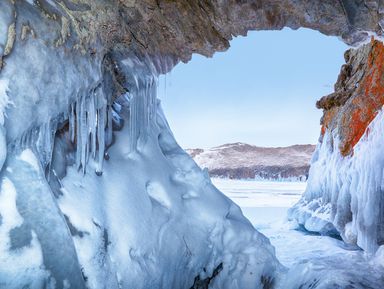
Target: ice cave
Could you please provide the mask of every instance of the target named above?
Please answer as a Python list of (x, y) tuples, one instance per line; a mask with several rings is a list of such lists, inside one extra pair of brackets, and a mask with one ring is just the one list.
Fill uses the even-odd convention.
[[(384, 47), (382, 41), (384, 18), (384, 2), (380, 0), (244, 0), (173, 0), (0, 0), (0, 156), (1, 164), (0, 215), (0, 288), (12, 289), (27, 288), (89, 289), (108, 288), (172, 288), (263, 289), (366, 288), (384, 288), (384, 114)], [(156, 95), (158, 76), (167, 73), (180, 62), (188, 62), (194, 52), (208, 57), (229, 47), (229, 40), (250, 30), (278, 30), (286, 27), (294, 29), (305, 27), (338, 37), (352, 47), (345, 55), (346, 64), (342, 68), (333, 93), (317, 103), (323, 111), (321, 138), (313, 157), (307, 190), (302, 198), (289, 212), (289, 218), (310, 232), (339, 236), (346, 245), (358, 246), (365, 257), (347, 267), (335, 260), (311, 260), (288, 269), (280, 263), (269, 240), (255, 229), (243, 215), (239, 207), (215, 188), (207, 174), (177, 144)]]

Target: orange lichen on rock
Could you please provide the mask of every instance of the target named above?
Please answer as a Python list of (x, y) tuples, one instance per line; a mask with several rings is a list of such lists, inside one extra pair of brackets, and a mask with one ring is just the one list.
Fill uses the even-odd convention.
[(339, 107), (333, 107), (328, 110), (325, 111), (321, 121), (321, 126), (322, 124), (321, 131), (321, 136), (325, 136), (324, 135), (327, 129), (329, 129), (331, 126), (332, 121), (335, 117), (339, 111)]
[(384, 46), (382, 42), (373, 40), (371, 42), (372, 48), (369, 54), (365, 75), (362, 79), (358, 88), (357, 95), (352, 101), (353, 108), (351, 117), (345, 116), (347, 122), (346, 124), (349, 128), (348, 133), (345, 137), (343, 142), (340, 146), (341, 153), (345, 156), (352, 153), (353, 148), (358, 142), (364, 134), (368, 127), (384, 104)]
[(321, 127), (321, 136), (324, 136), (326, 131), (326, 127), (327, 126), (323, 125)]
[(336, 130), (340, 140), (339, 148), (342, 155), (345, 156), (353, 154), (353, 149), (367, 130), (368, 127), (384, 104), (384, 46), (382, 42), (372, 39), (371, 43), (355, 51), (350, 50), (346, 53), (347, 69), (342, 69), (341, 73), (343, 77), (339, 77), (338, 81), (335, 86), (335, 92), (328, 96), (322, 98), (318, 103), (318, 107), (324, 109), (324, 114), (322, 122), (323, 127), (321, 133), (324, 134), (326, 129)]

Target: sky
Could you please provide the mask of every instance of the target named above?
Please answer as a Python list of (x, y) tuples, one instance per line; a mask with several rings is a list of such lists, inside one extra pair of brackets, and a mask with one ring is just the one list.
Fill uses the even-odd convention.
[(183, 148), (208, 148), (228, 143), (243, 142), (259, 146), (275, 147), (297, 144), (316, 144), (320, 133), (320, 120), (322, 112), (315, 107), (315, 102), (323, 96), (333, 92), (333, 85), (336, 81), (341, 66), (344, 62), (343, 54), (348, 47), (337, 38), (323, 35), (316, 31), (305, 29), (295, 30), (285, 29), (281, 31), (263, 31), (251, 32), (245, 37), (238, 37), (232, 40), (228, 51), (217, 53), (210, 59), (199, 55), (194, 55), (188, 64), (179, 63), (169, 74), (160, 77), (158, 95), (161, 100), (163, 108), (176, 139)]

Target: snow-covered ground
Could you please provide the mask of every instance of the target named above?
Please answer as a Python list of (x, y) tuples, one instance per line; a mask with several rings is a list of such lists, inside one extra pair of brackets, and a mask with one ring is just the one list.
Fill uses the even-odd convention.
[[(317, 284), (321, 279), (321, 285), (326, 284), (324, 288), (384, 288), (383, 269), (383, 257), (379, 254), (375, 257), (367, 255), (359, 248), (346, 245), (343, 241), (333, 238), (310, 233), (300, 229), (295, 223), (287, 221), (286, 215), (289, 208), (299, 200), (306, 187), (306, 183), (300, 182), (274, 182), (239, 180), (217, 179), (211, 179), (215, 186), (240, 206), (244, 214), (252, 223), (256, 229), (268, 237), (275, 248), (278, 260), (289, 269), (287, 276), (296, 276), (304, 284), (303, 280), (308, 280), (306, 284), (309, 289), (311, 284)], [(295, 288), (295, 278), (282, 282), (286, 288)], [(347, 287), (331, 287), (334, 283), (341, 284)], [(358, 280), (356, 287), (348, 287), (350, 284), (354, 284)]]

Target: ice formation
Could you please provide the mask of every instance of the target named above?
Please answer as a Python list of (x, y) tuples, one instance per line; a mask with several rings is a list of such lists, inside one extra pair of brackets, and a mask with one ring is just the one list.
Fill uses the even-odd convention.
[(381, 110), (367, 129), (364, 135), (355, 147), (353, 155), (348, 157), (343, 157), (340, 153), (337, 136), (328, 131), (325, 134), (323, 142), (319, 144), (313, 157), (307, 188), (303, 198), (290, 210), (290, 218), (295, 219), (308, 230), (321, 233), (341, 236), (347, 243), (356, 244), (368, 252), (373, 253), (384, 243), (384, 201), (383, 197), (384, 191), (384, 154), (383, 150), (384, 136), (384, 111)]
[[(26, 131), (20, 138), (11, 142), (2, 175), (3, 182), (0, 197), (8, 199), (9, 206), (0, 206), (2, 221), (0, 232), (9, 237), (1, 239), (2, 263), (24, 264), (8, 270), (0, 269), (1, 288), (21, 288), (28, 285), (39, 289), (42, 283), (49, 288), (121, 288), (185, 288), (210, 283), (210, 288), (260, 288), (266, 280), (272, 281), (281, 267), (275, 258), (273, 248), (265, 237), (256, 231), (243, 216), (239, 208), (217, 190), (206, 175), (175, 142), (156, 98), (156, 76), (142, 70), (138, 76), (133, 73), (138, 69), (130, 59), (124, 68), (136, 77), (134, 86), (113, 101), (104, 95), (100, 87), (74, 101), (60, 117)], [(210, 280), (214, 272), (216, 276)]]
[[(207, 288), (260, 288), (267, 282), (274, 281), (282, 268), (274, 255), (274, 250), (266, 237), (256, 231), (238, 207), (216, 189), (209, 178), (177, 144), (169, 128), (156, 97), (158, 72), (167, 69), (167, 58), (161, 59), (136, 54), (131, 51), (115, 52), (102, 58), (95, 54), (56, 45), (65, 36), (71, 44), (71, 36), (50, 28), (53, 22), (31, 6), (34, 2), (19, 1), (16, 21), (13, 3), (1, 0), (0, 5), (2, 64), (0, 76), (0, 163), (3, 167), (1, 172), (0, 209), (0, 288), (66, 288)], [(14, 25), (16, 35), (4, 28)]]
[[(1, 239), (3, 264), (21, 262), (22, 266), (17, 266), (11, 270), (0, 269), (1, 288), (21, 288), (28, 285), (38, 289), (42, 284), (58, 288), (189, 288), (199, 283), (204, 284), (215, 271), (217, 275), (211, 282), (210, 288), (260, 288), (264, 279), (273, 280), (280, 266), (274, 256), (274, 250), (265, 237), (253, 229), (252, 225), (244, 218), (239, 208), (220, 193), (211, 183), (208, 177), (175, 142), (156, 99), (156, 76), (148, 73), (135, 75), (136, 68), (122, 62), (135, 78), (135, 86), (114, 101), (107, 97), (99, 86), (70, 103), (67, 111), (57, 118), (49, 119), (47, 114), (47, 123), (30, 127), (21, 137), (11, 141), (2, 176), (4, 184), (0, 193), (0, 197), (10, 198), (12, 213), (20, 217), (13, 219), (8, 207), (0, 207), (0, 214), (3, 218), (2, 233), (11, 237)], [(54, 114), (57, 108), (47, 106)], [(7, 122), (12, 121), (11, 116), (16, 112), (11, 112)], [(27, 254), (34, 254), (33, 258), (23, 257)], [(11, 105), (10, 110), (18, 108)]]

